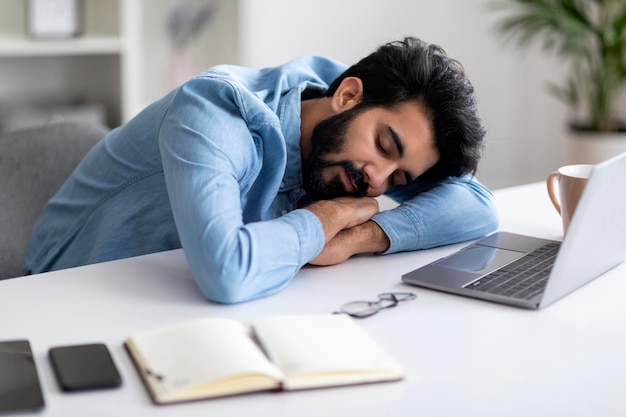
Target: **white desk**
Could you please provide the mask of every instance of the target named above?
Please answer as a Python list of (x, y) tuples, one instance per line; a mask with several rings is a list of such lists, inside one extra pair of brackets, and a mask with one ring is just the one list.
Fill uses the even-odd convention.
[[(361, 256), (334, 267), (303, 269), (281, 293), (265, 299), (232, 306), (216, 305), (203, 300), (193, 281), (181, 250), (0, 282), (0, 339), (29, 338), (35, 353), (46, 402), (42, 416), (142, 416), (146, 415), (195, 416), (395, 416), (568, 416), (626, 416), (626, 301), (626, 264), (619, 267), (544, 310), (529, 311), (403, 285), (400, 275), (462, 247), (456, 244), (445, 248), (380, 257)], [(406, 369), (407, 378), (400, 382), (301, 392), (258, 394), (158, 407), (152, 404), (121, 343), (136, 332), (204, 316), (219, 316), (244, 320), (265, 315), (333, 312), (344, 302), (361, 299), (375, 299), (379, 292), (410, 290), (419, 294), (417, 299), (358, 322)], [(110, 348), (123, 379), (122, 388), (97, 392), (66, 394), (59, 391), (47, 359), (47, 350), (52, 346), (104, 341)], [(496, 193), (501, 213), (501, 229), (555, 239), (561, 237), (561, 223), (541, 183), (501, 190)]]

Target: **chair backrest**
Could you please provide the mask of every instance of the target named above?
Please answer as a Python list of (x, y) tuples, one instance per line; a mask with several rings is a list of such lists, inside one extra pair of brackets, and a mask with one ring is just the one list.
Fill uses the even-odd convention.
[(0, 280), (23, 275), (21, 268), (34, 224), (46, 203), (61, 186), (87, 152), (107, 133), (107, 129), (100, 125), (72, 123), (57, 123), (33, 128), (0, 134)]

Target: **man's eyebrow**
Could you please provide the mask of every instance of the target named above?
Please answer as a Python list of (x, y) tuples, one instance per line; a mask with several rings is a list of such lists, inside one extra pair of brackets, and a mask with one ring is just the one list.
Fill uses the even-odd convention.
[(386, 127), (397, 149), (399, 157), (402, 158), (404, 154), (404, 147), (402, 139), (400, 137), (391, 126), (387, 125)]

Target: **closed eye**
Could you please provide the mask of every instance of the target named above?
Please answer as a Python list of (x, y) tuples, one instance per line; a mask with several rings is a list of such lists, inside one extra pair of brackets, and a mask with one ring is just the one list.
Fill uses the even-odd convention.
[(382, 144), (380, 140), (380, 138), (379, 137), (376, 141), (376, 146), (379, 151), (385, 156), (389, 156), (389, 154), (386, 149), (382, 146)]

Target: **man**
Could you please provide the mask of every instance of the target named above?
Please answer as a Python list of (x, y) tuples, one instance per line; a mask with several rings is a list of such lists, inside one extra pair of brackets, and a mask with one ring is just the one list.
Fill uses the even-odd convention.
[[(266, 296), (284, 287), (304, 264), (332, 265), (359, 253), (390, 253), (431, 247), (476, 238), (496, 229), (497, 221), (490, 192), (472, 177), (478, 163), (485, 133), (477, 113), (473, 88), (460, 66), (440, 49), (412, 37), (385, 45), (347, 70), (343, 65), (321, 57), (304, 57), (278, 67), (259, 70), (223, 65), (206, 71), (148, 107), (128, 123), (110, 132), (87, 156), (47, 206), (35, 227), (24, 267), (34, 273), (182, 247), (197, 284), (207, 299), (230, 304)], [(398, 208), (379, 213), (376, 197), (384, 193), (403, 203)]]

